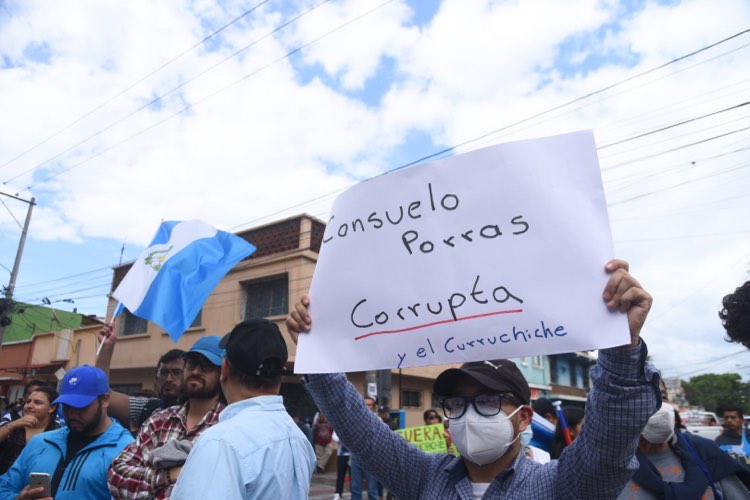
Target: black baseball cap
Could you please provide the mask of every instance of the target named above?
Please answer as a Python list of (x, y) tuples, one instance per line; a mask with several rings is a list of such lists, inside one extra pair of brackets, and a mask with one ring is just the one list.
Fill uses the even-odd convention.
[(464, 363), (461, 367), (446, 370), (440, 374), (434, 383), (433, 391), (440, 396), (450, 396), (458, 380), (463, 376), (468, 376), (482, 385), (494, 391), (512, 394), (521, 404), (528, 405), (530, 401), (530, 389), (527, 381), (516, 365), (512, 361), (505, 359), (497, 359), (499, 360), (480, 361)]
[(278, 327), (274, 322), (261, 318), (253, 318), (237, 324), (230, 333), (226, 334), (219, 343), (219, 347), (226, 350), (225, 356), (234, 368), (246, 374), (257, 377), (271, 377), (292, 373), (283, 369), (288, 359), (288, 352), (286, 344)]

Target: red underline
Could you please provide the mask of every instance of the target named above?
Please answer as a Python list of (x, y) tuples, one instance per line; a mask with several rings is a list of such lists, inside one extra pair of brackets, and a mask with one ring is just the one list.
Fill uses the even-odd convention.
[(368, 337), (377, 335), (399, 333), (416, 330), (437, 325), (467, 320), (503, 314), (518, 313), (523, 312), (523, 309), (517, 309), (515, 310), (511, 310), (499, 311), (475, 315), (453, 319), (449, 319), (401, 329), (393, 330), (387, 330), (368, 333), (354, 338), (355, 341), (363, 339)]

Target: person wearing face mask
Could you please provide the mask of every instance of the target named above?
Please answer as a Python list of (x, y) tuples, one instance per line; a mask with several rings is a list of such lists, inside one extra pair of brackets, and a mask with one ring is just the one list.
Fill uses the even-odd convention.
[(675, 408), (666, 400), (666, 390), (662, 389), (663, 401), (660, 408), (649, 419), (641, 434), (636, 454), (639, 464), (639, 468), (620, 494), (617, 500), (640, 500), (663, 499), (686, 500), (708, 498), (722, 498), (726, 500), (750, 498), (750, 470), (733, 460), (711, 441), (690, 433), (675, 433)]
[[(604, 265), (610, 276), (603, 293), (604, 308), (627, 314), (630, 333), (630, 345), (600, 350), (598, 364), (591, 371), (592, 386), (586, 407), (586, 424), (581, 433), (560, 459), (541, 464), (528, 459), (521, 449), (520, 434), (531, 424), (530, 388), (516, 365), (507, 360), (465, 363), (461, 368), (445, 370), (435, 381), (434, 392), (443, 397), (442, 405), (460, 456), (424, 453), (392, 432), (373, 414), (366, 409), (358, 392), (343, 374), (314, 374), (303, 376), (302, 382), (316, 404), (329, 418), (341, 440), (383, 484), (399, 498), (477, 499), (482, 498), (615, 498), (638, 466), (634, 458), (640, 432), (659, 404), (657, 374), (646, 362), (647, 350), (639, 335), (652, 302), (651, 297), (629, 273), (627, 261), (613, 260)], [(302, 332), (310, 332), (312, 321), (308, 308), (311, 299), (304, 296), (287, 317), (286, 326), (294, 342)]]
[(532, 427), (530, 424), (521, 434), (520, 440), (521, 442), (522, 448), (528, 458), (541, 464), (548, 463), (551, 459), (550, 454), (546, 451), (532, 445), (530, 443), (533, 438), (533, 432)]

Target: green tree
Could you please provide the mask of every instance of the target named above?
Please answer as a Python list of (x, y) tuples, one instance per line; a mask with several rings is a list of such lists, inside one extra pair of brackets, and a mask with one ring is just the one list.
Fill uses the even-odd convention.
[(706, 374), (693, 377), (687, 382), (683, 381), (683, 385), (687, 398), (691, 405), (696, 405), (717, 413), (721, 412), (724, 407), (735, 406), (741, 407), (747, 414), (748, 407), (750, 384), (743, 383), (739, 374), (729, 373), (731, 374)]

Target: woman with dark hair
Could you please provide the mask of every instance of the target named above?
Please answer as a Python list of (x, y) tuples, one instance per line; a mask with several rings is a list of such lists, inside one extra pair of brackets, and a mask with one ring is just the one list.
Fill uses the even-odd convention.
[(435, 424), (442, 423), (442, 418), (436, 409), (429, 409), (424, 411), (423, 416), (424, 421), (425, 425), (430, 425)]
[(433, 409), (424, 410), (423, 417), (425, 425), (431, 425), (438, 424), (442, 423), (444, 427), (444, 435), (446, 442), (446, 448), (448, 453), (454, 453), (454, 449), (452, 441), (452, 437), (449, 428), (449, 420), (442, 421), (444, 420), (437, 410)]
[[(571, 440), (575, 440), (576, 436), (580, 434), (582, 428), (584, 423), (584, 409), (575, 407), (568, 407), (563, 409), (563, 415), (570, 434)], [(550, 451), (551, 459), (558, 459), (564, 449), (568, 445), (565, 441), (563, 429), (560, 421), (558, 422)]]
[(51, 403), (58, 397), (57, 391), (49, 387), (38, 387), (27, 396), (24, 407), (24, 415), (18, 419), (4, 424), (0, 428), (0, 474), (4, 474), (9, 469), (30, 439), (37, 434), (47, 431), (56, 429), (59, 427), (54, 416), (58, 406)]

